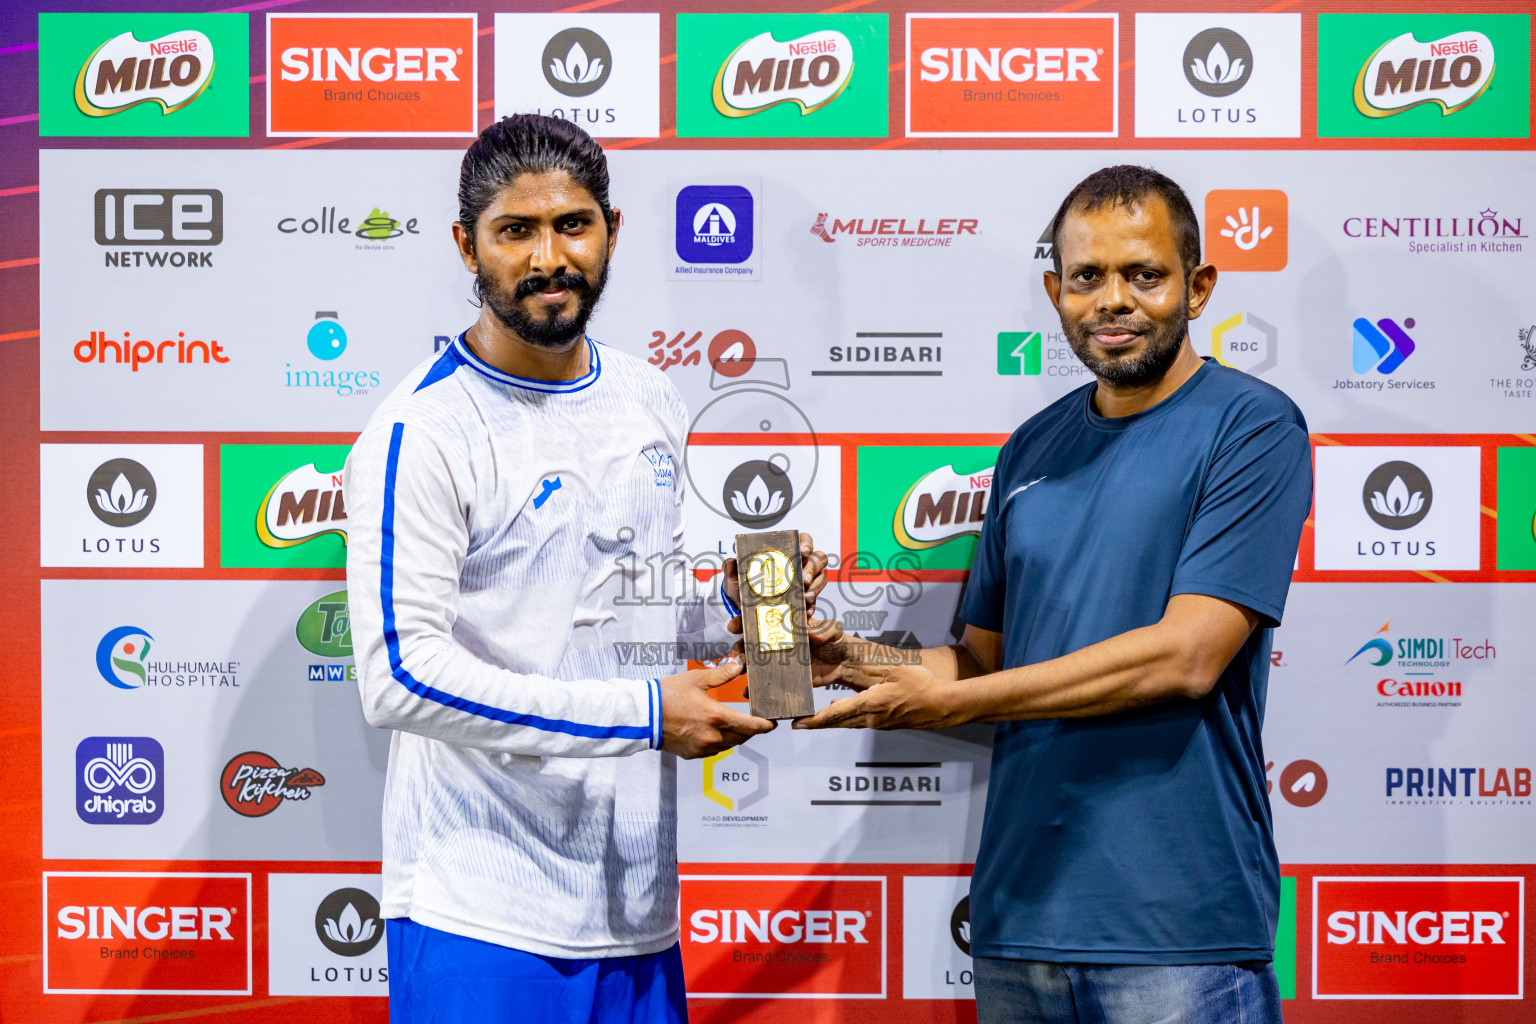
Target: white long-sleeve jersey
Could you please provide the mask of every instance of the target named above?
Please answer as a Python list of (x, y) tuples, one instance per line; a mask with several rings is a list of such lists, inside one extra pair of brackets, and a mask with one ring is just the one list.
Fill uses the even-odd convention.
[(728, 610), (715, 587), (697, 587), (681, 562), (685, 407), (662, 373), (634, 358), (589, 341), (591, 370), (573, 382), (543, 382), (509, 376), (476, 358), (460, 336), (441, 356), (425, 362), (381, 404), (349, 455), (343, 475), (349, 518), (348, 589), (360, 690), (368, 722), (394, 730), (384, 798), (383, 914), (542, 955), (591, 959), (668, 949), (678, 938), (674, 758), (661, 753), (660, 687), (629, 644), (728, 643)]

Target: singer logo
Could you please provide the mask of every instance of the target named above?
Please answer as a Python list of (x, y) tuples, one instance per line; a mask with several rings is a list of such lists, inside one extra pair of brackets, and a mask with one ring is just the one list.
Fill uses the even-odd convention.
[(758, 998), (771, 995), (804, 998), (885, 998), (885, 877), (720, 875), (682, 877), (683, 958), (689, 995), (707, 998)]
[(476, 16), (472, 14), (416, 15), (332, 15), (274, 14), (268, 15), (268, 135), (278, 136), (329, 135), (335, 136), (420, 137), (464, 136), (476, 134)]
[(43, 876), (44, 927), (43, 982), (46, 993), (111, 993), (225, 995), (251, 995), (250, 874), (190, 874), (47, 872)]
[(1523, 998), (1523, 877), (1314, 877), (1313, 950), (1313, 997), (1425, 999)]
[(1117, 15), (1056, 14), (937, 15), (908, 14), (907, 133), (911, 136), (1111, 136), (1117, 134)]
[(1388, 117), (1424, 104), (1438, 104), (1442, 115), (1450, 115), (1481, 96), (1493, 79), (1495, 56), (1491, 39), (1479, 31), (1462, 31), (1431, 42), (1420, 42), (1412, 32), (1401, 34), (1382, 45), (1362, 64), (1354, 86), (1354, 104), (1360, 113), (1372, 118)]
[(1288, 198), (1283, 190), (1213, 190), (1207, 194), (1205, 210), (1206, 261), (1215, 264), (1220, 271), (1278, 271), (1284, 269), (1288, 261)]

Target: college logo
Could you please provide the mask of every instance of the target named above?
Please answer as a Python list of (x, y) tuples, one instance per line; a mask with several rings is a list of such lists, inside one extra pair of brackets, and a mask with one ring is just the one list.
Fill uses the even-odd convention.
[(1477, 569), (1480, 565), (1480, 449), (1463, 447), (1413, 447), (1338, 446), (1316, 450), (1315, 544), (1314, 561), (1318, 569)]
[(1207, 194), (1205, 207), (1206, 261), (1214, 264), (1222, 271), (1276, 271), (1284, 269), (1288, 262), (1288, 197), (1282, 190), (1213, 190)]
[(46, 136), (244, 136), (248, 134), (248, 21), (243, 14), (46, 14), (39, 15), (40, 134)]
[(123, 528), (134, 526), (146, 519), (154, 509), (157, 491), (154, 477), (142, 464), (131, 459), (120, 458), (110, 460), (97, 467), (87, 480), (86, 495), (88, 504), (97, 519), (109, 526)]
[(993, 467), (967, 473), (958, 473), (951, 464), (931, 471), (919, 478), (902, 497), (897, 507), (893, 528), (898, 543), (905, 548), (917, 550), (934, 547), (961, 536), (979, 534), (993, 483)]
[(235, 755), (227, 764), (220, 775), (219, 788), (226, 805), (238, 814), (248, 817), (260, 817), (271, 813), (285, 800), (303, 801), (309, 799), (314, 788), (326, 784), (323, 775), (313, 768), (285, 768), (269, 755), (255, 750)]
[(1252, 49), (1241, 35), (1227, 28), (1211, 28), (1197, 34), (1185, 49), (1182, 62), (1186, 78), (1191, 86), (1204, 95), (1212, 97), (1225, 97), (1243, 89), (1253, 72), (1254, 62)]
[(1277, 362), (1278, 328), (1250, 312), (1240, 312), (1212, 326), (1210, 355), (1222, 365), (1256, 375), (1273, 368)]
[(274, 136), (313, 135), (393, 137), (435, 137), (476, 135), (476, 18), (475, 14), (393, 15), (268, 14), (267, 18), (268, 52), (267, 90), (268, 134)]
[(379, 903), (371, 894), (363, 890), (349, 887), (336, 890), (324, 898), (317, 908), (315, 916), (315, 933), (327, 950), (342, 956), (353, 957), (364, 955), (376, 947), (382, 939), (385, 931)]
[(1137, 137), (1233, 138), (1300, 137), (1301, 16), (1293, 14), (1136, 14), (1135, 109)]
[(149, 824), (159, 820), (164, 813), (164, 752), (159, 742), (150, 737), (87, 737), (76, 748), (76, 810), (81, 820), (90, 824)]
[[(342, 567), (345, 563), (347, 517), (343, 485), (343, 466), (349, 447), (345, 445), (228, 445), (221, 448), (221, 555), (224, 566), (275, 566)], [(332, 373), (328, 370), (290, 372)]]
[(1529, 68), (1530, 20), (1528, 15), (1468, 14), (1324, 14), (1318, 21), (1318, 133), (1320, 137), (1431, 137), (1468, 138), (1527, 137), (1529, 130)]
[(1362, 493), (1362, 500), (1369, 516), (1379, 525), (1391, 530), (1406, 530), (1418, 525), (1429, 513), (1433, 499), (1431, 480), (1416, 466), (1404, 461), (1392, 461), (1380, 465), (1367, 476)]
[(43, 877), (44, 948), (42, 953), (45, 993), (196, 995), (251, 995), (250, 874), (44, 872)]
[(885, 878), (840, 876), (713, 875), (682, 877), (683, 959), (688, 990), (693, 997), (730, 999), (787, 996), (805, 998), (885, 997)]
[(1118, 15), (1006, 14), (965, 16), (907, 14), (907, 135), (916, 137), (963, 136), (1019, 137), (1040, 136), (1077, 137), (1118, 135), (1117, 82)]
[(677, 18), (678, 81), (677, 121), (679, 137), (882, 137), (886, 134), (888, 59), (885, 15), (683, 14)]
[(301, 219), (297, 216), (285, 216), (277, 222), (277, 229), (284, 234), (348, 236), (363, 240), (355, 244), (353, 249), (371, 251), (392, 251), (397, 247), (381, 243), (407, 235), (419, 235), (418, 218), (412, 217), (402, 221), (391, 216), (389, 212), (374, 206), (367, 216), (354, 223), (350, 217), (339, 216), (336, 206), (324, 206), (314, 215)]
[(654, 13), (626, 14), (499, 14), (495, 15), (495, 107), (498, 117), (519, 112), (530, 112), (571, 120), (598, 137), (656, 137), (660, 132), (659, 111), (660, 16)]

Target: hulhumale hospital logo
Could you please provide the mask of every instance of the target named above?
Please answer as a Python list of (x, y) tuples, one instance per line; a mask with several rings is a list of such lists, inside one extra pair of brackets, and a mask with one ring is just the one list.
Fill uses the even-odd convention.
[(1251, 47), (1241, 35), (1229, 29), (1217, 27), (1203, 31), (1192, 38), (1185, 50), (1183, 58), (1183, 68), (1189, 84), (1204, 96), (1224, 97), (1237, 92), (1245, 86), (1253, 73), (1254, 59)]
[(97, 645), (95, 658), (98, 671), (104, 680), (115, 687), (123, 689), (136, 689), (144, 685), (148, 678), (146, 662), (154, 638), (144, 630), (133, 626), (121, 626), (108, 631)]

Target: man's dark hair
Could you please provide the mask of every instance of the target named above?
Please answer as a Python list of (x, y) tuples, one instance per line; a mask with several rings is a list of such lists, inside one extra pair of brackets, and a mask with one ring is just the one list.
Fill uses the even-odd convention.
[(1055, 271), (1060, 275), (1062, 268), (1059, 238), (1061, 226), (1069, 212), (1075, 209), (1090, 213), (1108, 206), (1140, 207), (1148, 196), (1160, 196), (1169, 210), (1186, 278), (1200, 262), (1200, 242), (1199, 225), (1192, 207), (1182, 188), (1170, 178), (1151, 168), (1134, 165), (1115, 165), (1095, 171), (1073, 188), (1062, 203), (1051, 224), (1051, 238)]
[(490, 124), (468, 148), (462, 161), (459, 189), (459, 218), (471, 238), (471, 250), (479, 217), (501, 192), (524, 174), (562, 170), (594, 197), (611, 232), (616, 218), (609, 204), (609, 175), (604, 152), (582, 128), (570, 121), (536, 114), (515, 114)]

